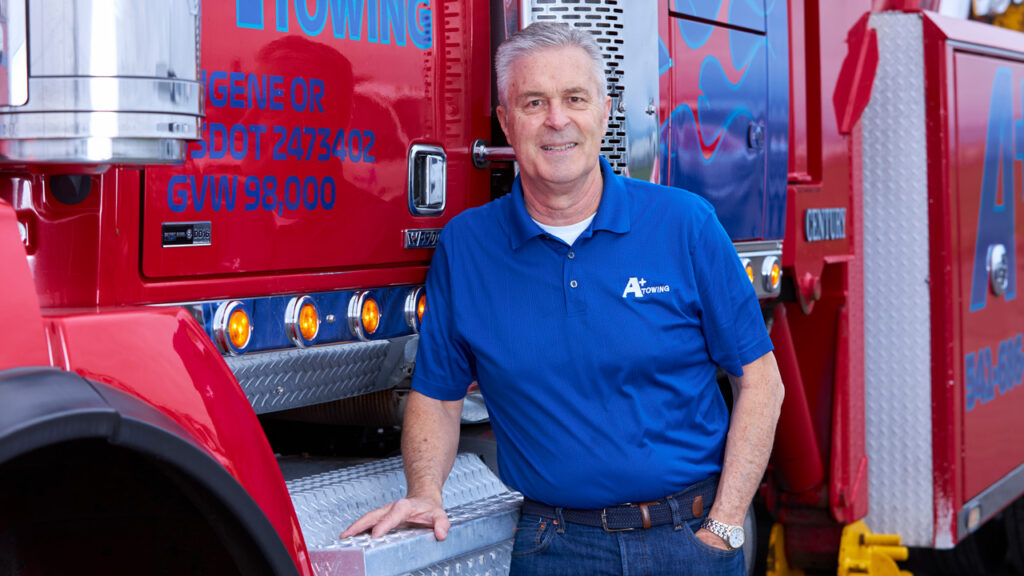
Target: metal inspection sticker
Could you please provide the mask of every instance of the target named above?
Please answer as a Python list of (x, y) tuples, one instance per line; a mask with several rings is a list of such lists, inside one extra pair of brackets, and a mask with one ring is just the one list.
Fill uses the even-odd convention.
[(206, 221), (204, 222), (188, 222), (162, 223), (162, 247), (201, 246), (207, 246), (211, 245), (211, 222)]

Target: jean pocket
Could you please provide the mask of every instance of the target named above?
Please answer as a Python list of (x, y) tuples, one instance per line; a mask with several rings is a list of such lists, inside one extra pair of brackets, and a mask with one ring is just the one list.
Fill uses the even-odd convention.
[(516, 528), (512, 556), (520, 558), (541, 553), (549, 547), (554, 533), (553, 520), (536, 516), (523, 515)]
[(685, 525), (684, 531), (688, 536), (695, 548), (700, 551), (709, 555), (724, 558), (731, 558), (741, 553), (743, 547), (733, 550), (725, 550), (711, 546), (696, 537), (695, 532), (700, 529), (702, 522), (701, 518), (682, 523)]

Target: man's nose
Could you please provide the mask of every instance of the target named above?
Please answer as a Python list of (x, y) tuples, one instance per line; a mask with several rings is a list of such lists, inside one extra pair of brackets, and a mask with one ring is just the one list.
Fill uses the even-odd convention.
[(558, 130), (566, 127), (570, 121), (563, 103), (556, 101), (549, 105), (545, 121), (545, 125), (553, 129)]

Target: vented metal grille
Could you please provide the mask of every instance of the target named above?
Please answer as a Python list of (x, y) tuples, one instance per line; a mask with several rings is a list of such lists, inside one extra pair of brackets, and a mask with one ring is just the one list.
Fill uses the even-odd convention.
[(623, 87), (624, 41), (623, 7), (627, 0), (531, 0), (525, 16), (526, 24), (538, 21), (559, 21), (586, 30), (595, 36), (604, 57), (608, 91), (613, 100), (608, 130), (602, 144), (602, 153), (617, 173), (624, 173), (627, 166), (625, 113), (620, 104)]

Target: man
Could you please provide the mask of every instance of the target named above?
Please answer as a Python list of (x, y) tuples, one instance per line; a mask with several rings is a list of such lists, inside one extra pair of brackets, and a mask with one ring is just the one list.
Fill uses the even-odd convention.
[[(443, 232), (427, 280), (430, 308), (423, 321), (417, 367), (406, 412), (403, 445), (408, 497), (365, 515), (341, 535), (346, 537), (371, 528), (374, 538), (403, 523), (432, 526), (439, 541), (445, 538), (450, 525), (442, 506), (442, 486), (456, 456), (462, 400), (471, 381), (480, 382), (499, 447), (499, 468), (503, 482), (525, 494), (524, 509), (514, 545), (511, 571), (517, 574), (612, 574), (629, 573), (674, 574), (742, 574), (741, 526), (769, 456), (783, 389), (756, 297), (731, 243), (707, 202), (691, 193), (618, 177), (599, 154), (612, 103), (606, 93), (601, 54), (591, 35), (562, 24), (534, 24), (505, 41), (496, 57), (499, 98), (498, 119), (516, 154), (520, 174), (509, 195), (455, 217)], [(735, 398), (731, 420), (715, 381), (716, 365), (729, 372)]]

